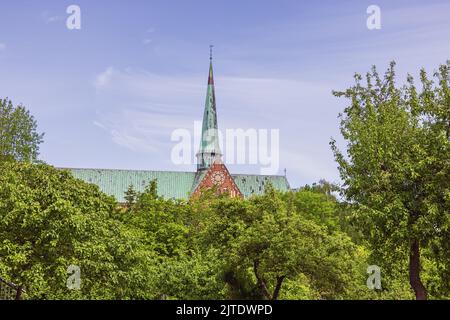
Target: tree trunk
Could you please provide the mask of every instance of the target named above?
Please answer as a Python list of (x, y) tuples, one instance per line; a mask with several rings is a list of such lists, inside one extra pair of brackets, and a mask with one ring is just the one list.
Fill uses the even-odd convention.
[(21, 286), (20, 286), (17, 288), (15, 300), (21, 300), (22, 292), (23, 287)]
[(427, 292), (420, 278), (420, 268), (421, 270), (420, 261), (420, 254), (419, 241), (416, 239), (414, 239), (411, 244), (410, 250), (409, 265), (409, 276), (410, 284), (416, 295), (416, 300), (427, 300)]
[(258, 272), (259, 262), (260, 261), (256, 260), (254, 262), (254, 272), (255, 276), (257, 279), (258, 286), (260, 289), (262, 293), (268, 300), (272, 300), (272, 298), (266, 285), (265, 281), (260, 277)]
[(281, 288), (282, 283), (285, 277), (286, 276), (279, 276), (281, 277), (277, 277), (277, 281), (276, 286), (274, 290), (271, 301), (272, 300), (277, 300), (278, 298), (279, 293)]

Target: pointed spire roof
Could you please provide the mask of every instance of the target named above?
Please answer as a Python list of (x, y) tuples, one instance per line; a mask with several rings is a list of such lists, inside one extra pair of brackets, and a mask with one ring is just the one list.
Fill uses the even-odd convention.
[(208, 80), (208, 86), (211, 85), (213, 86), (213, 91), (214, 89), (214, 82), (213, 75), (212, 58), (212, 51), (213, 45), (210, 45), (210, 66)]
[(219, 145), (217, 117), (215, 94), (212, 59), (212, 46), (210, 46), (210, 65), (209, 70), (207, 91), (203, 118), (201, 142), (199, 151), (197, 155), (198, 160), (197, 169), (206, 169), (216, 160), (220, 160), (222, 155)]

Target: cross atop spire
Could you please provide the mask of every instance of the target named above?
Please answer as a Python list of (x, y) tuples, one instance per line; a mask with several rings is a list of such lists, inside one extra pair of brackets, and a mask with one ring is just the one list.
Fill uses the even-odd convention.
[(212, 61), (212, 52), (214, 45), (212, 45), (208, 46), (210, 47), (210, 61)]

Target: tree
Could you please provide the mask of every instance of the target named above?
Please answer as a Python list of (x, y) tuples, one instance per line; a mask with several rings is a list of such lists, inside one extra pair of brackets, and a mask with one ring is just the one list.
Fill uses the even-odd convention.
[[(157, 271), (154, 261), (154, 251), (144, 249), (143, 243), (144, 239), (138, 230), (125, 225), (115, 218), (116, 200), (102, 193), (97, 186), (73, 178), (69, 172), (43, 164), (32, 164), (6, 161), (0, 163), (0, 244), (0, 275), (25, 288), (28, 299), (137, 299), (154, 297), (156, 290), (154, 283)], [(78, 266), (81, 271), (81, 290), (69, 290), (67, 286), (68, 275), (67, 270), (70, 265)]]
[(325, 225), (333, 230), (337, 230), (339, 216), (336, 214), (338, 203), (335, 197), (328, 193), (327, 191), (320, 189), (314, 184), (312, 187), (306, 186), (298, 191), (293, 193), (287, 193), (284, 195), (286, 199), (285, 200), (295, 205), (295, 210), (302, 215), (302, 216), (314, 221), (320, 225)]
[[(297, 288), (296, 283), (308, 288), (299, 293), (300, 297), (306, 294), (327, 299), (345, 298), (361, 290), (365, 290), (364, 271), (365, 260), (358, 247), (352, 243), (349, 237), (342, 233), (329, 230), (325, 224), (319, 225), (311, 212), (307, 215), (298, 210), (291, 196), (287, 197), (266, 185), (266, 194), (246, 200), (224, 197), (213, 198), (208, 202), (201, 198), (199, 208), (203, 211), (209, 211), (209, 218), (202, 218), (203, 226), (199, 231), (199, 237), (204, 249), (215, 248), (224, 262), (222, 276), (229, 288), (229, 297), (236, 299), (262, 299), (277, 300), (282, 293), (284, 284), (288, 283), (291, 289)], [(286, 296), (295, 297), (291, 292)], [(322, 200), (327, 201), (324, 194)], [(311, 202), (315, 202), (314, 197)]]
[(221, 268), (221, 260), (214, 250), (200, 251), (195, 241), (198, 220), (193, 217), (191, 205), (187, 201), (167, 199), (157, 196), (157, 182), (154, 180), (149, 183), (144, 192), (137, 194), (137, 202), (124, 214), (119, 217), (128, 228), (138, 230), (146, 251), (155, 253), (154, 263), (158, 271), (155, 280), (157, 289), (156, 298), (168, 297), (170, 299), (225, 299), (224, 290), (225, 285), (219, 277)]
[(220, 254), (212, 250), (205, 251), (197, 250), (189, 250), (174, 257), (158, 257), (161, 262), (159, 266), (158, 287), (160, 291), (160, 296), (164, 295), (172, 299), (195, 300), (222, 300), (227, 298), (225, 288), (225, 284), (220, 277), (222, 265)]
[(341, 120), (340, 127), (343, 137), (347, 143), (345, 154), (340, 151), (335, 140), (330, 141), (344, 185), (344, 196), (357, 208), (356, 217), (373, 250), (373, 257), (388, 270), (395, 264), (404, 265), (404, 261), (409, 261), (409, 281), (417, 299), (427, 299), (427, 289), (421, 277), (421, 255), (430, 260), (443, 283), (447, 283), (443, 293), (448, 295), (448, 270), (450, 266), (448, 252), (450, 233), (450, 95), (449, 82), (450, 60), (433, 75), (436, 80), (429, 79), (425, 71), (421, 71), (421, 90), (417, 90), (412, 77), (408, 75), (407, 84), (399, 89), (395, 82), (395, 65), (393, 61), (382, 79), (374, 66), (366, 76), (366, 83), (362, 85), (362, 76), (355, 74), (355, 85), (342, 92), (334, 92), (335, 96), (349, 98), (350, 104), (340, 116)]
[(152, 180), (142, 193), (137, 194), (137, 201), (121, 219), (128, 226), (139, 229), (142, 234), (143, 241), (148, 245), (148, 249), (154, 250), (161, 256), (177, 256), (186, 250), (186, 240), (189, 230), (183, 220), (188, 216), (187, 212), (189, 209), (183, 201), (179, 200), (165, 199), (157, 195), (157, 184), (156, 180)]
[(18, 161), (29, 162), (36, 161), (39, 154), (39, 145), (43, 140), (43, 134), (39, 134), (37, 131), (37, 124), (33, 117), (25, 107), (21, 105), (14, 107), (11, 100), (5, 99), (0, 99), (0, 160), (9, 160), (13, 159)]
[(336, 198), (333, 193), (335, 193), (339, 191), (339, 187), (335, 184), (329, 182), (324, 179), (320, 179), (318, 183), (313, 183), (311, 186), (307, 185), (299, 189), (304, 190), (306, 190), (327, 195), (328, 199), (336, 199)]
[(134, 188), (133, 185), (130, 185), (125, 193), (125, 195), (124, 197), (126, 201), (126, 205), (128, 209), (129, 208), (133, 205), (135, 204), (137, 197), (137, 193)]

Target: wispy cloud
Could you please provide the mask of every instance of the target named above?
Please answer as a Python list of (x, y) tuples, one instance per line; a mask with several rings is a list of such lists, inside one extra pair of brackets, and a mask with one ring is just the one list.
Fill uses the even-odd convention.
[[(442, 61), (442, 52), (450, 52), (450, 42), (444, 40), (450, 38), (450, 1), (435, 3), (430, 2), (399, 4), (392, 2), (381, 4), (382, 29), (374, 31), (368, 30), (366, 26), (367, 16), (364, 4), (357, 4), (337, 14), (335, 3), (321, 4), (320, 12), (313, 12), (309, 19), (285, 19), (252, 26), (241, 31), (245, 41), (241, 39), (225, 44), (223, 50), (233, 66), (238, 61), (246, 59), (264, 66), (262, 73), (274, 66), (287, 74), (298, 68), (303, 72), (315, 73), (324, 79), (324, 73), (315, 71), (334, 70), (325, 77), (340, 77), (348, 68), (354, 71), (365, 70), (372, 64), (386, 63), (392, 60), (405, 61), (427, 67), (437, 59)], [(283, 59), (292, 63), (284, 64)], [(299, 64), (292, 64), (293, 60)]]
[(1, 43), (0, 41), (0, 52), (7, 50), (6, 49), (6, 44), (5, 43)]
[(147, 29), (145, 33), (146, 33), (145, 37), (142, 41), (142, 44), (145, 46), (149, 45), (154, 42), (153, 41), (152, 35), (155, 33), (156, 29), (153, 27), (151, 27)]
[[(60, 73), (61, 65), (52, 63), (63, 51), (54, 50), (54, 44), (65, 40), (67, 33), (56, 33), (38, 40), (43, 50), (23, 50), (23, 59), (8, 62), (13, 69), (30, 71), (41, 67), (48, 68), (47, 81), (52, 81), (58, 89), (51, 95), (47, 94), (48, 85), (28, 74), (15, 73), (18, 79), (5, 78), (2, 85), (7, 90), (27, 99), (55, 137), (61, 132), (75, 141), (79, 150), (87, 150), (91, 156), (87, 159), (80, 151), (74, 157), (64, 156), (54, 147), (48, 160), (85, 161), (87, 166), (95, 158), (106, 166), (171, 169), (170, 151), (173, 144), (170, 140), (171, 131), (178, 128), (192, 129), (193, 121), (201, 121), (206, 93), (206, 75), (193, 70), (207, 71), (209, 32), (214, 33), (217, 107), (220, 129), (233, 128), (280, 129), (280, 169), (287, 167), (289, 179), (296, 185), (324, 178), (335, 179), (338, 175), (328, 143), (331, 136), (340, 139), (337, 114), (343, 110), (348, 101), (332, 98), (331, 89), (344, 89), (351, 84), (353, 72), (365, 73), (373, 63), (383, 70), (393, 58), (398, 62), (399, 85), (404, 80), (406, 72), (413, 72), (423, 66), (430, 71), (449, 56), (450, 38), (449, 2), (442, 0), (423, 2), (419, 0), (394, 2), (386, 0), (377, 2), (382, 9), (382, 30), (371, 31), (366, 28), (366, 4), (355, 0), (341, 3), (325, 2), (318, 5), (307, 5), (297, 1), (288, 1), (283, 5), (261, 2), (257, 13), (252, 14), (253, 6), (242, 6), (242, 14), (235, 15), (235, 10), (224, 10), (223, 15), (212, 22), (207, 31), (192, 22), (201, 19), (201, 5), (189, 4), (190, 10), (173, 19), (174, 12), (165, 7), (158, 19), (149, 19), (150, 24), (142, 26), (133, 22), (139, 14), (148, 15), (141, 8), (147, 7), (154, 11), (157, 4), (132, 6), (140, 10), (124, 16), (125, 4), (111, 7), (111, 19), (103, 19), (101, 28), (92, 28), (88, 36), (102, 42), (79, 41), (80, 50), (74, 51), (68, 46), (66, 53), (73, 63), (68, 64), (66, 72)], [(55, 113), (45, 109), (59, 110), (62, 121), (73, 111), (73, 127), (88, 129), (74, 137), (77, 130), (61, 130), (53, 119)], [(23, 41), (17, 42), (18, 37), (0, 39), (8, 46), (2, 57), (22, 43), (33, 43), (33, 33), (28, 33), (31, 24), (24, 27)], [(40, 22), (52, 26), (63, 23), (65, 13), (59, 10), (44, 13)], [(231, 171), (256, 172), (260, 170), (236, 165)], [(89, 82), (85, 78), (92, 68), (98, 72)], [(226, 6), (214, 2), (211, 9), (218, 12)], [(91, 151), (101, 144), (109, 154)], [(226, 32), (222, 32), (221, 24), (233, 20)], [(137, 68), (144, 65), (146, 70), (123, 68), (127, 63)], [(130, 19), (122, 23), (117, 33), (117, 19)], [(97, 116), (92, 117), (92, 109), (97, 110)], [(63, 76), (73, 72), (75, 78)], [(107, 30), (112, 30), (114, 36), (108, 36)], [(39, 60), (49, 64), (35, 64)]]
[(64, 17), (59, 15), (51, 15), (49, 11), (43, 11), (41, 15), (42, 18), (46, 24), (52, 23), (64, 20)]
[[(134, 152), (141, 153), (165, 155), (170, 159), (170, 152), (175, 143), (170, 140), (172, 131), (179, 128), (189, 129), (193, 135), (194, 121), (201, 121), (206, 91), (206, 76), (163, 76), (147, 72), (128, 69), (123, 71), (113, 67), (109, 67), (97, 75), (94, 85), (96, 96), (98, 118), (94, 124), (109, 133), (113, 142)], [(332, 85), (302, 82), (298, 80), (270, 78), (244, 78), (223, 76), (216, 78), (216, 91), (220, 130), (243, 128), (268, 129), (281, 129), (281, 148), (290, 152), (281, 151), (282, 163), (285, 167), (298, 166), (300, 170), (292, 170), (297, 176), (322, 178), (326, 173), (333, 172), (334, 168), (327, 159), (311, 159), (312, 153), (309, 149), (318, 146), (305, 144), (298, 139), (300, 125), (303, 131), (311, 127), (313, 131), (315, 123), (310, 118), (334, 119), (339, 110), (329, 110), (328, 101)], [(329, 128), (327, 138), (335, 133), (334, 128)], [(323, 145), (328, 149), (328, 141), (324, 141)], [(256, 166), (253, 171), (258, 172)]]
[(111, 78), (113, 75), (114, 71), (113, 67), (109, 67), (103, 72), (99, 73), (96, 77), (95, 82), (94, 84), (96, 88), (100, 88), (104, 87), (109, 84), (109, 82)]
[(321, 154), (315, 151), (311, 148), (299, 149), (291, 144), (291, 147), (282, 149), (280, 153), (280, 158), (281, 160), (280, 167), (288, 169), (288, 175), (298, 177), (303, 181), (318, 181), (323, 178), (329, 181), (339, 183), (339, 176), (336, 165), (331, 156), (331, 151), (326, 154)]

